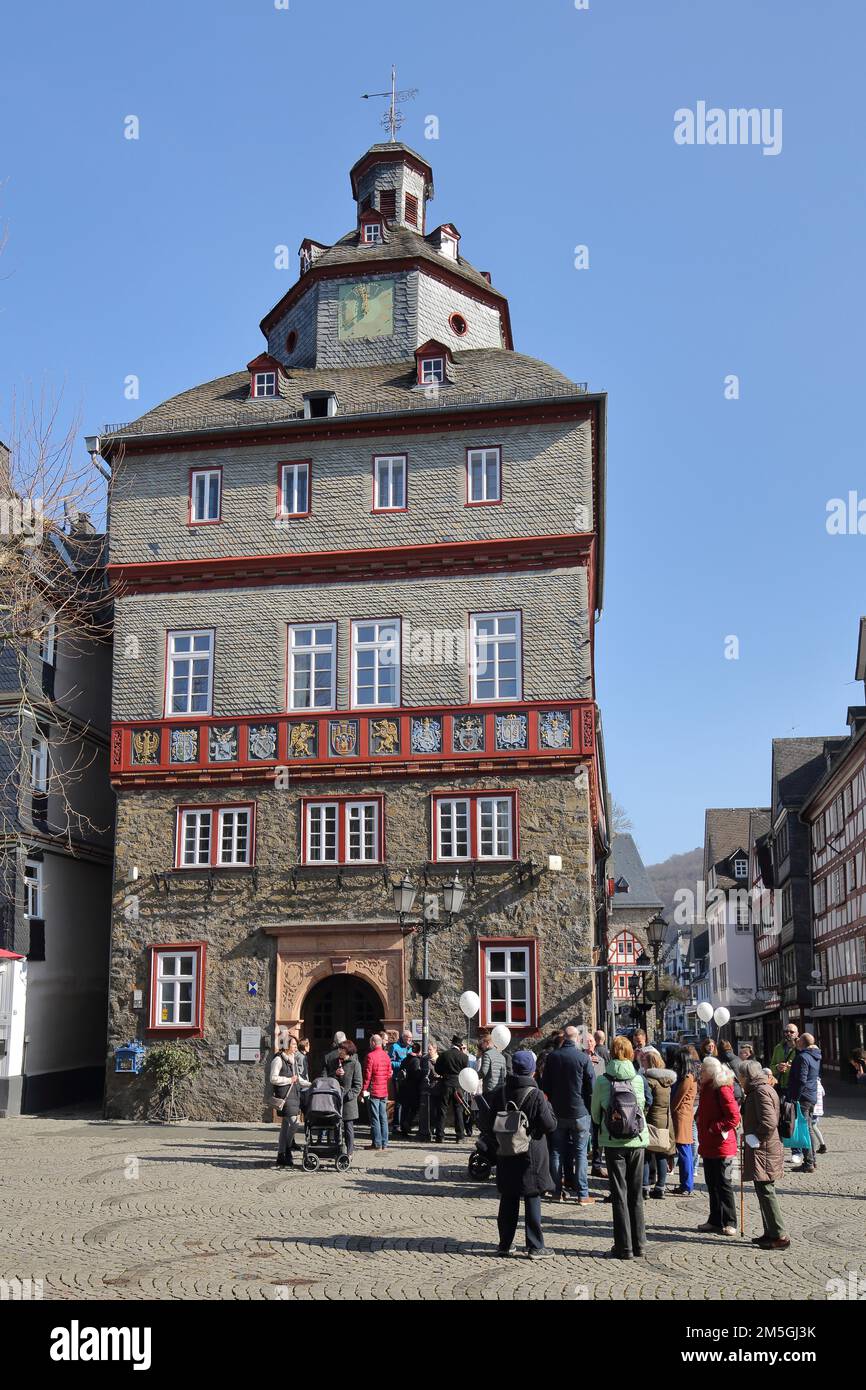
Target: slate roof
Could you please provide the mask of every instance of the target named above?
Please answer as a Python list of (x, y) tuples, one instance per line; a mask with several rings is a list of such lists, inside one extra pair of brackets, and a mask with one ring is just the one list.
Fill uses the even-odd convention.
[(158, 434), (226, 426), (271, 424), (303, 417), (303, 393), (313, 390), (333, 390), (337, 396), (340, 415), (430, 410), (439, 407), (470, 405), (495, 401), (530, 401), (551, 396), (577, 397), (585, 389), (545, 362), (507, 350), (494, 348), (453, 352), (454, 385), (444, 387), (433, 400), (417, 388), (416, 359), (361, 367), (286, 369), (285, 393), (275, 398), (250, 399), (250, 372), (243, 370), (205, 383), (166, 400), (128, 425), (106, 427), (104, 434)]
[[(705, 829), (703, 875), (706, 882), (713, 867), (726, 860), (738, 849), (749, 850), (750, 817), (754, 814), (769, 814), (768, 808), (708, 808), (705, 813)], [(735, 886), (737, 881), (732, 878), (725, 878), (726, 886)]]
[(618, 906), (625, 908), (646, 908), (657, 912), (664, 906), (654, 887), (631, 834), (620, 833), (613, 836), (608, 871), (608, 876), (617, 879), (621, 877), (627, 880), (629, 885), (628, 893), (615, 894), (613, 900), (613, 911)]
[(494, 294), (504, 301), (506, 297), (461, 255), (455, 260), (437, 250), (429, 238), (409, 228), (394, 224), (388, 228), (388, 241), (371, 245), (361, 244), (358, 230), (354, 229), (315, 259), (314, 269), (345, 264), (363, 264), (376, 260), (419, 258), (456, 273), (488, 294)]
[(772, 743), (772, 802), (774, 819), (783, 808), (799, 810), (827, 768), (824, 745), (833, 741), (824, 737), (806, 738), (774, 739)]

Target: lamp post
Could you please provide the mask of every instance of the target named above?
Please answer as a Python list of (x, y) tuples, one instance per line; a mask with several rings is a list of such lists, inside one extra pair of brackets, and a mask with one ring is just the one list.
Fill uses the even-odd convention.
[(647, 926), (647, 936), (653, 958), (654, 989), (645, 992), (645, 998), (654, 1005), (656, 1029), (661, 1018), (663, 1032), (664, 1007), (671, 991), (659, 989), (659, 957), (667, 929), (667, 923), (661, 913), (657, 913), (650, 921)]

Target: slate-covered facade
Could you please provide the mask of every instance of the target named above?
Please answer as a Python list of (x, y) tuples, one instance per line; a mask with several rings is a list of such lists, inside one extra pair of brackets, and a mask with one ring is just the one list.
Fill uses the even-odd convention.
[[(358, 1037), (420, 1017), (418, 920), (423, 900), (440, 921), (431, 941), (431, 974), (442, 982), (430, 1005), (432, 1034), (446, 1038), (461, 1021), (456, 1000), (465, 988), (481, 994), (480, 1022), (506, 1022), (516, 1038), (538, 1039), (557, 1024), (595, 1020), (594, 974), (603, 945), (606, 790), (594, 677), (594, 624), (602, 602), (605, 399), (513, 348), (507, 299), (462, 257), (453, 223), (428, 231), (433, 172), (420, 156), (397, 142), (372, 148), (351, 171), (357, 223), (336, 245), (302, 241), (299, 280), (261, 322), (268, 346), (244, 370), (184, 393), (100, 439), (101, 454), (113, 468), (110, 569), (122, 592), (116, 606), (111, 772), (118, 799), (116, 894), (112, 945), (107, 1111), (132, 1116), (147, 1108), (145, 1083), (114, 1071), (114, 1049), (128, 1040), (190, 1039), (206, 1061), (188, 1100), (193, 1117), (258, 1118), (264, 1101), (263, 1069), (245, 1058), (270, 1048), (280, 1026), (310, 1036), (316, 1058), (336, 1027)], [(457, 873), (469, 889), (462, 914), (445, 930), (442, 889)], [(407, 872), (418, 890), (417, 909), (402, 923), (393, 905), (393, 884)]]

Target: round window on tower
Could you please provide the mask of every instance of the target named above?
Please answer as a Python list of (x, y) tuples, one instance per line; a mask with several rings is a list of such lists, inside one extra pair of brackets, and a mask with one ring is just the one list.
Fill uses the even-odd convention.
[(465, 318), (460, 314), (455, 312), (450, 315), (449, 322), (451, 329), (456, 336), (462, 337), (468, 332), (468, 324)]
[(298, 335), (295, 330), (291, 330), (287, 335), (285, 348), (287, 355), (291, 355), (294, 351), (297, 345)]

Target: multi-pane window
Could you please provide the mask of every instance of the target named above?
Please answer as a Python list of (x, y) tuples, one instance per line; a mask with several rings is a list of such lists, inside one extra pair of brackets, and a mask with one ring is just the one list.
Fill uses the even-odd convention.
[(253, 809), (250, 805), (233, 806), (182, 808), (179, 812), (177, 868), (246, 867), (253, 863)]
[(197, 1019), (197, 994), (199, 979), (199, 953), (195, 951), (154, 951), (153, 968), (155, 975), (155, 1008), (151, 1023), (151, 1027), (193, 1027)]
[(306, 516), (310, 511), (310, 465), (309, 460), (282, 464), (280, 470), (279, 501), (279, 518)]
[(356, 800), (309, 801), (304, 804), (304, 827), (303, 854), (304, 862), (311, 864), (377, 863), (381, 861), (381, 828), (382, 806), (381, 797), (368, 800)]
[(253, 394), (255, 398), (271, 397), (275, 397), (277, 393), (276, 388), (276, 371), (263, 371), (254, 373), (253, 384)]
[(438, 356), (437, 358), (422, 358), (420, 365), (420, 379), (422, 385), (442, 384), (445, 378), (444, 359)]
[(737, 857), (734, 861), (734, 876), (737, 878), (746, 878), (748, 871), (748, 861), (744, 858)]
[(471, 616), (471, 666), (472, 700), (479, 701), (517, 699), (521, 697), (521, 620), (519, 612), (475, 614)]
[(44, 665), (53, 666), (55, 662), (56, 648), (56, 614), (51, 610), (45, 610), (40, 614), (39, 625), (39, 656)]
[(400, 619), (389, 619), (381, 621), (355, 621), (352, 625), (352, 701), (354, 707), (394, 707), (400, 703)]
[(405, 510), (407, 503), (407, 460), (405, 455), (393, 455), (391, 456), (377, 456), (374, 460), (374, 511)]
[(514, 857), (514, 797), (511, 793), (503, 795), (481, 794), (459, 797), (433, 797), (434, 857), (438, 860), (479, 859), (509, 859)]
[(49, 754), (47, 738), (40, 736), (32, 739), (31, 744), (30, 776), (31, 790), (35, 793), (47, 793), (49, 772), (48, 762)]
[(363, 227), (363, 240), (365, 244), (380, 244), (382, 241), (382, 233), (381, 226), (375, 222), (366, 222)]
[(166, 715), (207, 714), (211, 713), (214, 635), (211, 630), (172, 631), (168, 635), (166, 684)]
[(222, 474), (220, 468), (214, 469), (193, 470), (191, 474), (190, 509), (190, 524), (205, 524), (219, 521), (221, 517), (221, 488)]
[(289, 700), (290, 709), (335, 708), (336, 624), (318, 625), (291, 625), (288, 630), (289, 676), (288, 682)]
[(501, 452), (498, 447), (471, 448), (467, 452), (467, 502), (471, 505), (501, 501)]
[(485, 1023), (524, 1027), (531, 1024), (531, 950), (530, 946), (498, 945), (487, 944), (483, 948), (484, 955), (483, 970), (485, 993)]
[(24, 878), (25, 913), (31, 918), (42, 919), (44, 915), (43, 898), (43, 866), (40, 860), (27, 859), (25, 863)]

